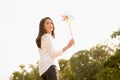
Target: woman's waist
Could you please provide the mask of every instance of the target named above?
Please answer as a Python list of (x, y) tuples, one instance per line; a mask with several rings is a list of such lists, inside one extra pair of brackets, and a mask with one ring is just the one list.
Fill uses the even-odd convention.
[(59, 65), (58, 61), (54, 60), (39, 60), (39, 66), (42, 67), (53, 65), (56, 65), (58, 68), (59, 70)]
[(44, 59), (42, 58), (38, 61), (41, 63), (47, 63), (52, 62), (56, 62), (56, 60), (52, 59)]

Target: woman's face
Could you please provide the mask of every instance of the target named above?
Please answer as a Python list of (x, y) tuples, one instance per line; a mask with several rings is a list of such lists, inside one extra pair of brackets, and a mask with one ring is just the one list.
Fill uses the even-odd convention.
[(46, 19), (44, 24), (44, 28), (46, 32), (46, 33), (50, 34), (53, 30), (53, 23), (50, 19)]

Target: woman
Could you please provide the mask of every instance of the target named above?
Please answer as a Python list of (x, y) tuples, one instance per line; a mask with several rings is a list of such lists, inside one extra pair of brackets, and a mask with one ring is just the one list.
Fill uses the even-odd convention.
[(59, 69), (59, 65), (57, 60), (55, 59), (60, 56), (69, 48), (74, 44), (74, 40), (72, 39), (70, 40), (66, 46), (61, 49), (62, 50), (56, 51), (55, 48), (54, 43), (55, 35), (54, 31), (55, 29), (52, 19), (50, 17), (46, 17), (44, 18), (40, 21), (39, 27), (39, 31), (38, 35), (36, 39), (36, 43), (39, 50), (40, 57), (39, 66), (39, 70), (40, 76), (41, 76), (43, 80), (59, 80), (58, 78), (58, 74), (57, 70)]

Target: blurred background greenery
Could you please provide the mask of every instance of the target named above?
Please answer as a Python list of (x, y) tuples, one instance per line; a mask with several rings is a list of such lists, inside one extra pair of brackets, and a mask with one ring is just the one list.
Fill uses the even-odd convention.
[[(91, 47), (89, 50), (81, 50), (75, 53), (69, 60), (61, 59), (59, 61), (60, 66), (61, 70), (60, 69), (59, 74), (60, 80), (120, 80), (120, 42), (116, 43), (118, 44), (113, 44), (114, 47), (110, 47), (109, 45), (105, 43), (101, 44), (101, 43), (96, 45), (96, 46)], [(13, 72), (10, 77), (10, 80), (41, 80), (40, 75), (39, 77), (38, 66), (38, 62), (34, 63), (36, 64), (30, 64), (29, 67), (32, 70), (28, 71), (26, 70), (26, 66), (24, 64), (20, 64), (19, 66), (20, 70), (16, 71), (13, 71)], [(120, 29), (117, 29), (119, 30), (114, 32), (109, 36), (111, 36), (111, 40), (116, 39), (116, 40), (120, 40), (119, 35), (120, 37)]]

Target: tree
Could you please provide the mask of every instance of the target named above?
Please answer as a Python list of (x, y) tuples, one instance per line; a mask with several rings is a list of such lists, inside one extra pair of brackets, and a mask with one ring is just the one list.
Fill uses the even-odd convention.
[(74, 80), (74, 73), (72, 72), (70, 64), (68, 60), (61, 59), (59, 62), (60, 65), (60, 69), (59, 74), (60, 80)]
[[(63, 59), (59, 60), (60, 68), (59, 74), (60, 80), (96, 80), (96, 79), (100, 80), (101, 76), (100, 78), (101, 74), (103, 74), (107, 71), (108, 72), (110, 68), (109, 67), (106, 69), (104, 68), (103, 70), (103, 63), (105, 66), (105, 61), (107, 61), (107, 60), (110, 56), (110, 51), (111, 53), (112, 49), (106, 45), (101, 45), (99, 44), (94, 47), (93, 47), (89, 50), (81, 50), (75, 53), (70, 59), (71, 60), (65, 60)], [(25, 65), (20, 65), (19, 68), (20, 66), (20, 71), (14, 71), (11, 77), (11, 80), (41, 80), (40, 75), (39, 77), (38, 63), (34, 64), (31, 64), (29, 65), (31, 69), (31, 70), (29, 73), (26, 69)], [(111, 70), (114, 71), (116, 74), (115, 70), (116, 69)], [(114, 63), (117, 64), (119, 63)], [(111, 72), (110, 74), (112, 74)], [(119, 54), (119, 51), (118, 52)]]
[[(103, 67), (100, 71), (96, 76), (97, 80), (120, 80), (120, 47), (119, 43), (114, 45), (118, 46), (117, 47), (115, 51), (115, 55), (114, 53), (111, 57), (110, 55), (110, 58), (106, 59), (108, 60), (104, 62)], [(117, 36), (120, 36), (120, 29), (117, 31), (113, 32), (113, 34), (111, 36), (112, 40), (114, 38), (117, 38)]]
[(120, 29), (117, 30), (119, 31), (114, 31), (111, 36), (111, 38), (117, 38), (115, 37), (120, 36)]
[(30, 72), (27, 71), (24, 64), (22, 64), (18, 67), (20, 67), (20, 71), (14, 71), (11, 76), (10, 79), (11, 80), (41, 80), (40, 75), (39, 77), (38, 66), (38, 62), (37, 64), (33, 64), (35, 65), (31, 64), (28, 66), (32, 69), (31, 70)]
[(110, 57), (104, 64), (103, 67), (97, 75), (96, 78), (97, 76), (97, 80), (120, 80), (120, 49), (118, 50), (117, 50), (115, 54)]
[(71, 68), (75, 75), (74, 78), (74, 80), (96, 80), (96, 75), (100, 70), (102, 68), (102, 64), (110, 57), (110, 53), (109, 52), (110, 48), (107, 46), (105, 45), (101, 45), (100, 44), (96, 45), (95, 47), (93, 47), (89, 50), (82, 50), (74, 54), (70, 60), (70, 62)]

